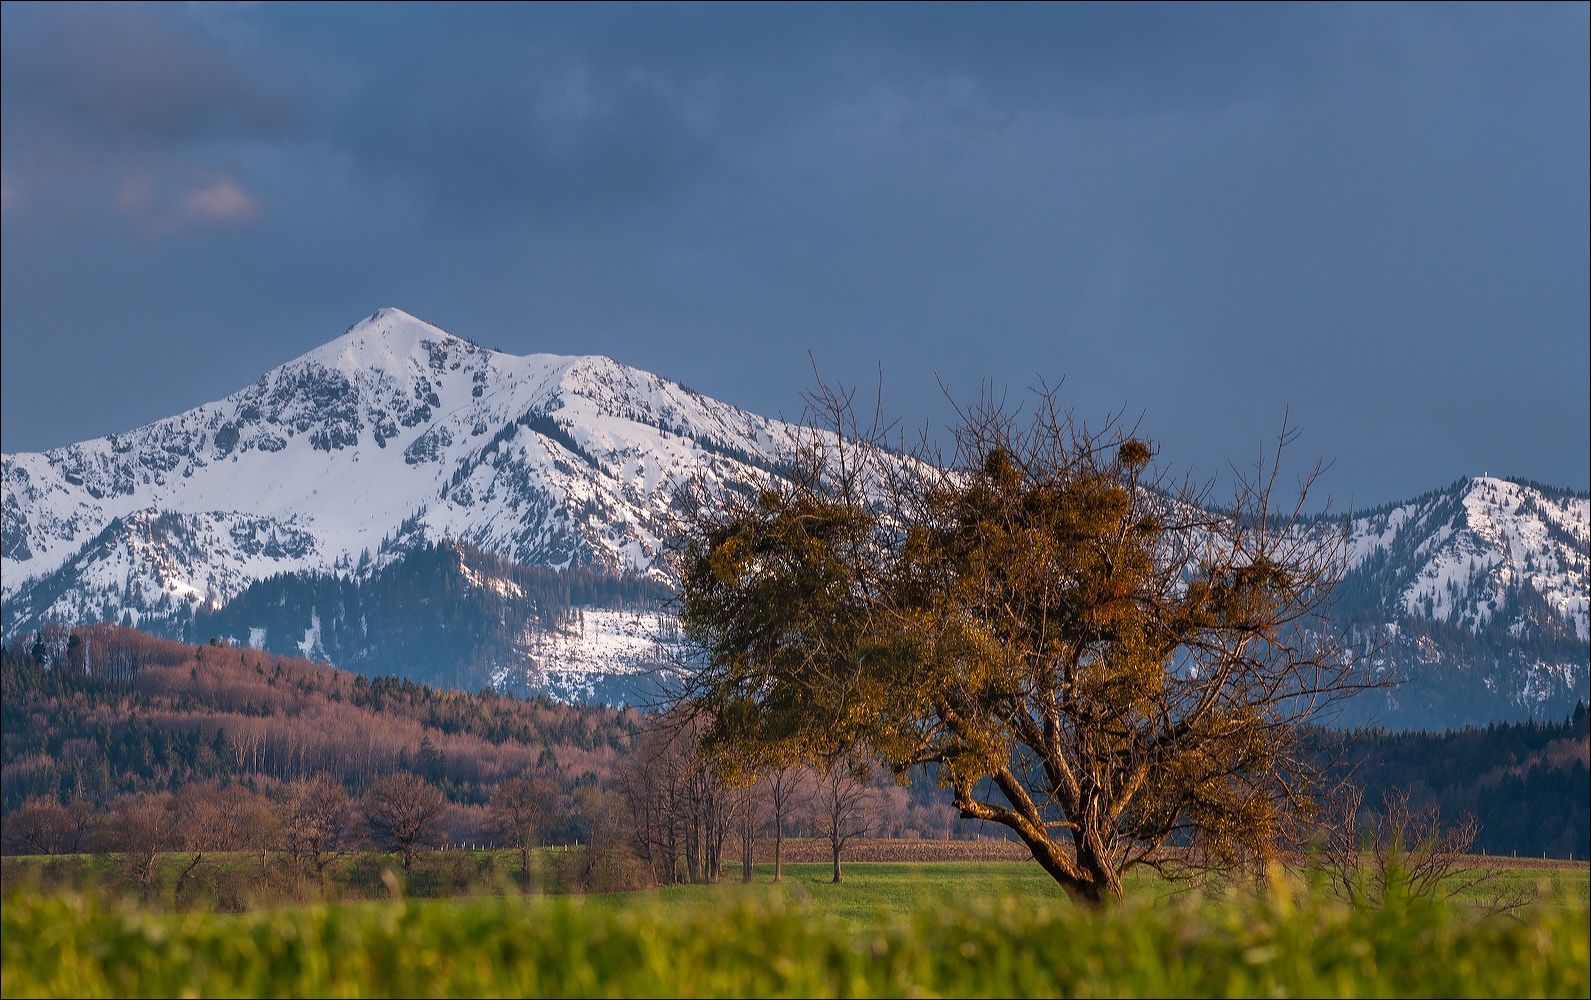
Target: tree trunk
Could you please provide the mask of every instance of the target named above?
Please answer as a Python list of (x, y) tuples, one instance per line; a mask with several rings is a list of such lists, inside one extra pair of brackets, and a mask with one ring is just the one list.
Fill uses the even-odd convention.
[(744, 883), (752, 883), (754, 874), (754, 850), (756, 835), (756, 817), (755, 802), (752, 790), (748, 788), (743, 802), (744, 812), (742, 816), (742, 877)]
[(528, 844), (521, 847), (522, 859), (522, 873), (524, 888), (524, 894), (528, 895), (532, 893), (531, 850)]
[(833, 862), (833, 872), (832, 883), (838, 884), (843, 881), (840, 856), (841, 852), (841, 843), (838, 838), (832, 838), (831, 842)]
[(174, 890), (173, 901), (175, 905), (180, 902), (180, 897), (186, 883), (192, 876), (203, 860), (203, 852), (196, 852), (193, 859), (179, 875)]
[(744, 883), (752, 883), (754, 873), (754, 838), (748, 828), (747, 835), (743, 838), (742, 849), (742, 879)]
[(1093, 878), (1083, 884), (1081, 895), (1093, 906), (1122, 901), (1124, 894), (1120, 873), (1106, 859), (1095, 852), (1080, 846), (1077, 855), (1078, 864)]
[(777, 883), (782, 881), (782, 841), (786, 791), (783, 773), (776, 773), (773, 788), (773, 800), (775, 827), (774, 864), (773, 882)]

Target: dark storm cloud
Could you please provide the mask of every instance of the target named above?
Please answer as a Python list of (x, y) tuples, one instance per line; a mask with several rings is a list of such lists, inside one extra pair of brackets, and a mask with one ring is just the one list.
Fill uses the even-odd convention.
[(271, 138), (289, 135), (302, 126), (301, 94), (288, 78), (264, 65), (249, 52), (227, 47), (191, 20), (171, 10), (105, 5), (6, 5), (2, 40), (4, 113), (8, 143), (28, 144), (41, 132), (69, 128), (85, 143), (165, 144), (228, 136)]
[(1321, 61), (1332, 32), (1319, 16), (1243, 15), (1235, 9), (1166, 7), (902, 8), (706, 7), (602, 9), (484, 8), (442, 18), (421, 8), (405, 8), (357, 26), (359, 48), (393, 56), (369, 61), (336, 94), (335, 140), (374, 173), (403, 176), (451, 209), (491, 210), (656, 198), (696, 179), (727, 151), (873, 88), (904, 89), (928, 105), (914, 110), (972, 129), (999, 127), (1018, 111), (1059, 109), (1082, 115), (1146, 114), (1232, 101), (1299, 84)]
[[(1305, 426), (1304, 451), (1335, 459), (1333, 490), (1364, 502), (1420, 491), (1464, 473), (1507, 471), (1583, 487), (1588, 477), (1588, 76), (1586, 7), (1287, 7), (1156, 5), (258, 7), (40, 8), (5, 6), (5, 448), (38, 448), (120, 428), (219, 395), (388, 303), (505, 349), (606, 353), (761, 412), (798, 412), (810, 349), (824, 374), (869, 383), (882, 362), (887, 405), (911, 423), (946, 418), (939, 380), (964, 397), (985, 378), (1016, 387), (1059, 374), (1084, 415), (1139, 409), (1170, 455), (1205, 472), (1247, 460), (1288, 409)], [(11, 374), (49, 370), (63, 344), (76, 356), (73, 408), (52, 410), (50, 382)]]

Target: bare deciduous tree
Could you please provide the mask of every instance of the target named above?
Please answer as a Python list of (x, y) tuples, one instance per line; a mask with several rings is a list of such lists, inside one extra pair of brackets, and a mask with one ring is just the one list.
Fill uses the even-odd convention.
[(741, 851), (742, 881), (747, 884), (753, 881), (755, 844), (761, 821), (761, 782), (748, 781), (736, 790), (738, 800), (735, 807)]
[(5, 816), (4, 843), (7, 850), (16, 853), (51, 855), (79, 853), (87, 847), (100, 818), (88, 803), (76, 799), (67, 807), (52, 797), (35, 797)]
[(844, 848), (850, 840), (867, 835), (871, 830), (874, 817), (870, 808), (876, 795), (872, 782), (871, 770), (863, 759), (854, 754), (846, 754), (818, 771), (814, 777), (809, 802), (813, 823), (823, 837), (829, 841), (832, 860), (832, 882), (837, 884), (843, 881), (841, 859)]
[(774, 840), (774, 870), (773, 881), (782, 882), (782, 844), (788, 817), (792, 808), (805, 794), (806, 782), (806, 772), (801, 766), (783, 765), (770, 769), (766, 779)]
[(292, 781), (281, 788), (276, 801), (276, 814), (282, 833), (282, 845), (296, 869), (306, 860), (312, 866), (318, 880), (323, 882), (325, 871), (329, 864), (348, 852), (352, 813), (346, 790), (329, 775), (320, 774), (311, 778)]
[(596, 892), (617, 892), (638, 889), (649, 881), (643, 876), (644, 869), (631, 849), (632, 833), (627, 822), (625, 803), (621, 794), (593, 784), (580, 787), (574, 795), (576, 817), (585, 841), (585, 863), (581, 880), (585, 890)]
[(404, 770), (384, 777), (375, 782), (363, 800), (362, 813), (373, 838), (379, 846), (403, 856), (404, 869), (410, 868), (415, 853), (425, 848), (438, 846), (445, 840), (441, 822), (446, 809), (446, 801), (439, 790), (419, 776)]
[(653, 721), (618, 774), (618, 785), (629, 808), (637, 855), (652, 867), (659, 884), (715, 881), (721, 876), (723, 847), (734, 821), (737, 796), (720, 771), (720, 762), (699, 752), (700, 721), (684, 706)]
[(121, 868), (141, 885), (145, 901), (150, 901), (160, 877), (159, 856), (176, 847), (180, 818), (172, 806), (172, 796), (168, 793), (142, 795), (122, 795), (113, 802), (106, 829), (106, 835), (111, 849), (119, 853)]
[(493, 823), (498, 833), (520, 852), (522, 865), (523, 891), (529, 893), (533, 888), (532, 851), (539, 844), (548, 806), (555, 791), (550, 781), (544, 777), (519, 777), (502, 782), (494, 789), (490, 802), (490, 810)]

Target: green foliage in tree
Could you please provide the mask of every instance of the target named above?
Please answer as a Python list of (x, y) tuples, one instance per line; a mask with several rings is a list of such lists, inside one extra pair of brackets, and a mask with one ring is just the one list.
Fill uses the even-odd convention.
[(865, 745), (902, 776), (915, 765), (936, 764), (962, 815), (1008, 827), (1067, 892), (1090, 903), (1121, 896), (1121, 877), (1135, 866), (1173, 867), (1166, 846), (1178, 844), (1177, 862), (1222, 868), (1272, 854), (1309, 810), (1316, 767), (1302, 751), (1302, 726), (1315, 712), (1366, 687), (1357, 662), (1338, 648), (1324, 616), (1343, 562), (1345, 536), (1331, 520), (1302, 516), (1307, 483), (1290, 509), (1273, 510), (1274, 463), (1241, 480), (1221, 515), (1209, 514), (1209, 495), (1154, 473), (1152, 446), (1112, 425), (1091, 433), (1058, 408), (1053, 391), (1039, 392), (1033, 417), (1023, 425), (1003, 402), (981, 404), (964, 412), (953, 453), (887, 451), (876, 434), (859, 431), (847, 397), (824, 389), (817, 398), (823, 422), (810, 422), (779, 476), (755, 496), (699, 496), (682, 559), (682, 623), (701, 655), (687, 695), (711, 720), (703, 745), (733, 760), (792, 754), (821, 763)]

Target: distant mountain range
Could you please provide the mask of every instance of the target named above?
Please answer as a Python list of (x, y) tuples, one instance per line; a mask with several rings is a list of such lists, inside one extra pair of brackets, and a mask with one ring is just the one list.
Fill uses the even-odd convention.
[[(189, 641), (220, 635), (278, 652), (306, 654), (369, 673), (396, 673), (451, 686), (549, 690), (563, 698), (634, 700), (647, 667), (670, 660), (675, 634), (666, 603), (671, 581), (660, 559), (676, 483), (694, 475), (735, 489), (765, 480), (791, 428), (604, 357), (512, 356), (480, 347), (394, 309), (385, 309), (231, 396), (138, 429), (44, 452), (4, 455), (0, 506), (1, 628), (7, 640), (51, 622), (117, 621)], [(1353, 568), (1340, 593), (1342, 620), (1386, 668), (1418, 675), (1416, 682), (1356, 703), (1349, 720), (1428, 726), (1535, 716), (1563, 717), (1591, 683), (1591, 529), (1587, 494), (1517, 481), (1479, 477), (1353, 517)]]

